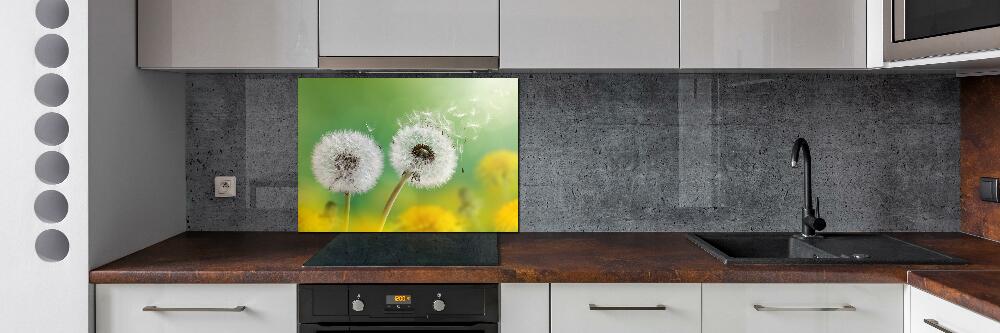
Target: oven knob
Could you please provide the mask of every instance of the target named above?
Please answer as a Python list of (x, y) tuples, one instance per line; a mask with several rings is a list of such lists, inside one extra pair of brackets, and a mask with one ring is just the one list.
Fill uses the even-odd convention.
[(444, 310), (446, 306), (444, 301), (439, 299), (434, 301), (432, 305), (434, 310), (438, 312), (439, 312)]
[(351, 306), (354, 311), (359, 312), (363, 311), (365, 305), (363, 301), (359, 299), (355, 299), (357, 300), (352, 301)]

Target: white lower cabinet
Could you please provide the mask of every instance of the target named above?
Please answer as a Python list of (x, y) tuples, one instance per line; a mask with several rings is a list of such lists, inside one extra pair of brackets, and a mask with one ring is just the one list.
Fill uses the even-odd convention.
[(904, 296), (905, 286), (901, 284), (703, 284), (703, 332), (708, 333), (775, 333), (790, 332), (803, 333), (876, 332), (903, 333)]
[(701, 331), (701, 284), (551, 284), (551, 332), (556, 333), (620, 332), (639, 333), (649, 332), (696, 333)]
[(502, 283), (500, 287), (500, 319), (499, 328), (502, 333), (549, 333), (549, 283)]
[[(915, 288), (899, 284), (654, 284), (526, 283), (500, 285), (501, 307), (500, 329), (502, 333), (670, 332), (675, 333), (778, 333), (789, 332), (804, 333), (867, 332), (894, 333), (1000, 333), (1000, 323)], [(293, 333), (297, 331), (297, 300), (295, 284), (102, 284), (96, 286), (96, 333), (236, 332), (243, 333)]]
[(944, 300), (913, 287), (909, 287), (910, 312), (909, 321), (910, 333), (939, 333), (943, 332), (964, 333), (995, 333), (1000, 332), (1000, 323), (957, 305)]
[(102, 284), (96, 286), (96, 333), (166, 333), (170, 332), (199, 333), (235, 332), (244, 333), (293, 333), (297, 331), (296, 308), (296, 286), (292, 284)]

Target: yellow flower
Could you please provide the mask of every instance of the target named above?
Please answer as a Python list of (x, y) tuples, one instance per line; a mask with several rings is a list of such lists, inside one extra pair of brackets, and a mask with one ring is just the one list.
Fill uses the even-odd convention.
[(313, 207), (302, 205), (300, 204), (298, 218), (298, 232), (325, 232), (336, 231), (335, 226), (337, 219), (327, 216), (325, 211), (318, 210)]
[(463, 231), (463, 228), (459, 225), (458, 220), (455, 214), (441, 207), (432, 205), (415, 205), (403, 212), (395, 222), (388, 226), (389, 231), (408, 232), (452, 232)]
[(516, 190), (518, 182), (518, 154), (509, 150), (498, 150), (488, 154), (482, 158), (477, 167), (476, 173), (481, 182), (495, 189), (500, 189), (511, 188)]
[(519, 224), (518, 219), (519, 218), (518, 211), (518, 200), (515, 199), (505, 204), (500, 208), (498, 210), (494, 216), (494, 222), (496, 226), (496, 231), (501, 232), (517, 232)]
[(378, 232), (381, 225), (381, 220), (379, 216), (375, 215), (363, 215), (359, 214), (351, 217), (350, 225), (349, 228), (350, 228), (349, 232)]

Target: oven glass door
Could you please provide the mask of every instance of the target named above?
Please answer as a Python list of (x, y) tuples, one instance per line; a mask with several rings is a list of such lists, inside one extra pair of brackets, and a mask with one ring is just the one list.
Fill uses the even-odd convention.
[(893, 35), (895, 41), (908, 41), (1000, 26), (1000, 0), (893, 0), (893, 13), (895, 29)]
[(381, 333), (391, 333), (404, 332), (411, 333), (415, 332), (430, 333), (498, 333), (497, 324), (480, 323), (482, 324), (464, 325), (444, 325), (440, 326), (432, 325), (385, 325), (363, 326), (326, 326), (306, 324), (300, 325), (300, 333), (350, 332)]

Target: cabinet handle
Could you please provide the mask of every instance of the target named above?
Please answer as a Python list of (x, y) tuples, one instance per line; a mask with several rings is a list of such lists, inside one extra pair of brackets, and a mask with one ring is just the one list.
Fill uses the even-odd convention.
[(633, 310), (645, 311), (652, 310), (667, 310), (667, 307), (665, 305), (645, 306), (600, 306), (593, 304), (589, 304), (589, 309), (593, 311), (610, 311)]
[(791, 311), (805, 311), (809, 312), (826, 311), (855, 311), (857, 310), (854, 306), (850, 305), (846, 305), (839, 307), (770, 307), (756, 304), (753, 306), (756, 311), (782, 311), (786, 312)]
[(931, 319), (924, 319), (923, 322), (928, 325), (942, 332), (949, 333), (955, 333), (955, 332), (948, 329), (940, 325), (940, 324), (937, 320)]
[(246, 310), (247, 306), (238, 306), (230, 308), (169, 308), (154, 306), (146, 306), (142, 308), (142, 311), (153, 312), (242, 312)]

